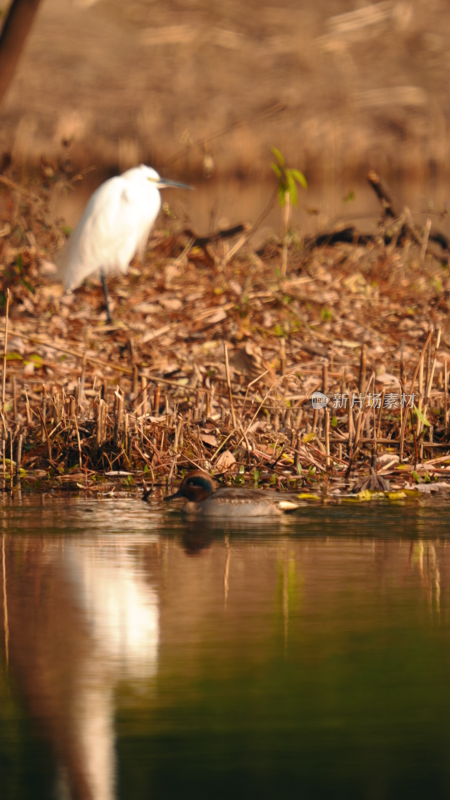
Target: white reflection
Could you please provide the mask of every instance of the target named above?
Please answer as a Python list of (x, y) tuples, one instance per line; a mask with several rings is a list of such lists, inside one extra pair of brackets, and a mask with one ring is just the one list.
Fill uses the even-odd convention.
[(65, 560), (77, 589), (77, 597), (89, 625), (89, 631), (97, 649), (97, 659), (101, 656), (120, 666), (121, 675), (134, 678), (147, 677), (155, 671), (158, 651), (159, 633), (158, 595), (141, 576), (133, 558), (126, 549), (115, 546), (104, 548), (71, 544), (65, 550)]
[(115, 544), (105, 547), (91, 541), (89, 544), (67, 543), (62, 553), (63, 567), (74, 590), (74, 600), (79, 610), (84, 633), (82, 650), (77, 664), (69, 715), (71, 756), (68, 761), (75, 766), (75, 774), (65, 763), (58, 778), (57, 797), (61, 800), (75, 796), (97, 800), (112, 800), (115, 796), (115, 774), (114, 689), (120, 680), (143, 680), (155, 674), (157, 667), (159, 636), (159, 613), (157, 593), (148, 583), (135, 558), (126, 547)]

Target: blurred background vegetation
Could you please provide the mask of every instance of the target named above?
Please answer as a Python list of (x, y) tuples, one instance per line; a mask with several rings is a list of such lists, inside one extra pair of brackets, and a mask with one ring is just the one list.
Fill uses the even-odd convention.
[[(16, 163), (66, 156), (78, 167), (93, 164), (122, 170), (142, 161), (187, 175), (254, 176), (265, 178), (270, 172), (270, 147), (276, 145), (290, 163), (326, 181), (357, 174), (370, 167), (401, 177), (425, 179), (448, 173), (450, 97), (450, 8), (446, 0), (386, 0), (368, 5), (350, 0), (317, 0), (310, 2), (262, 0), (98, 0), (44, 0), (0, 113), (0, 153), (11, 153)], [(10, 3), (0, 0), (3, 14)]]

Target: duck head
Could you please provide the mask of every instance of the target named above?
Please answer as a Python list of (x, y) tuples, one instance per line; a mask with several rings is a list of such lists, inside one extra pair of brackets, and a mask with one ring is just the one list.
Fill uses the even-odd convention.
[(165, 500), (169, 501), (176, 498), (183, 497), (193, 502), (199, 502), (210, 496), (214, 491), (214, 484), (212, 479), (208, 474), (199, 470), (189, 472), (185, 477), (182, 482), (179, 489), (176, 493), (166, 497)]

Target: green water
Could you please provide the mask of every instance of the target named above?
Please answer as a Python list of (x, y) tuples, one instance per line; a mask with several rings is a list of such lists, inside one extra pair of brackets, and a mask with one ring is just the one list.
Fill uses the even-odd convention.
[(229, 528), (190, 523), (160, 507), (149, 508), (133, 498), (100, 501), (32, 499), (21, 505), (0, 506), (0, 798), (8, 800), (60, 798), (232, 798), (296, 796), (303, 798), (445, 798), (450, 787), (450, 506), (418, 503), (305, 508), (287, 520)]

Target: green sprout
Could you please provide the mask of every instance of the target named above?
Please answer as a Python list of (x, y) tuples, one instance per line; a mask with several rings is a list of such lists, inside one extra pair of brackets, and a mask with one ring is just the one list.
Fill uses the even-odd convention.
[(271, 166), (278, 179), (278, 196), (280, 207), (284, 208), (284, 235), (283, 242), (282, 277), (286, 277), (287, 263), (287, 237), (289, 226), (291, 205), (296, 205), (298, 201), (297, 183), (305, 189), (307, 188), (307, 182), (305, 177), (300, 170), (286, 167), (285, 160), (281, 153), (277, 148), (273, 147), (272, 152), (276, 159), (277, 163), (272, 163)]

